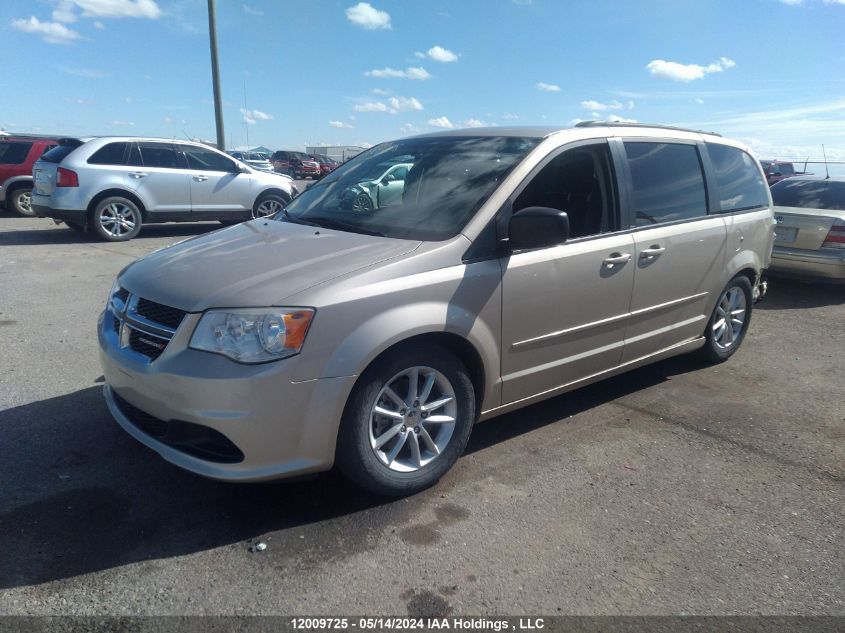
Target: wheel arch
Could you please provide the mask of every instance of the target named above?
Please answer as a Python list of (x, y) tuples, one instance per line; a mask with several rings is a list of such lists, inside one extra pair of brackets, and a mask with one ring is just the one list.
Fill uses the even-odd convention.
[(91, 214), (99, 202), (108, 197), (113, 196), (120, 196), (128, 199), (138, 206), (144, 221), (147, 219), (147, 214), (146, 207), (141, 199), (135, 194), (125, 189), (115, 188), (110, 188), (97, 193), (88, 204), (86, 217)]
[(292, 192), (286, 191), (282, 188), (274, 185), (270, 185), (260, 190), (257, 194), (253, 203), (253, 207), (264, 196), (271, 194), (276, 194), (281, 196), (289, 202), (292, 200)]
[(21, 175), (11, 177), (4, 182), (3, 187), (4, 196), (7, 200), (11, 194), (19, 188), (23, 186), (28, 186), (31, 188), (35, 185), (32, 176)]

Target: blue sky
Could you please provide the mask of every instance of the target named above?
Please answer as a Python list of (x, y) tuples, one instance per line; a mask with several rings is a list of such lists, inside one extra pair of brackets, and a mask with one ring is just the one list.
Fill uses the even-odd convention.
[[(352, 0), (218, 0), (218, 29), (227, 144), (255, 144), (300, 150), (305, 143), (366, 144), (436, 129), (482, 125), (568, 125), (579, 119), (614, 118), (706, 128), (746, 141), (762, 157), (820, 157), (823, 142), (830, 157), (845, 157), (845, 0), (639, 0), (635, 2), (540, 0), (372, 0), (369, 4)], [(205, 0), (4, 0), (0, 5), (0, 53), (6, 77), (0, 109), (0, 129), (78, 135), (127, 134), (204, 138), (215, 138)]]

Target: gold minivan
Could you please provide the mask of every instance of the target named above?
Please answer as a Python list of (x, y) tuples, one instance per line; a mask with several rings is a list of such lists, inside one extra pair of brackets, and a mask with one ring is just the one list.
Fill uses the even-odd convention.
[[(432, 485), (457, 461), (475, 423), (666, 357), (695, 351), (715, 363), (728, 359), (743, 342), (773, 247), (772, 201), (761, 167), (745, 146), (714, 134), (646, 125), (587, 123), (569, 129), (497, 128), (445, 132), (383, 143), (365, 151), (312, 186), (273, 217), (260, 218), (177, 244), (142, 258), (119, 273), (99, 323), (99, 342), (109, 411), (126, 431), (173, 463), (203, 476), (232, 481), (257, 481), (323, 471), (336, 466), (357, 483), (380, 494), (404, 495)], [(361, 206), (363, 193), (375, 203)]]

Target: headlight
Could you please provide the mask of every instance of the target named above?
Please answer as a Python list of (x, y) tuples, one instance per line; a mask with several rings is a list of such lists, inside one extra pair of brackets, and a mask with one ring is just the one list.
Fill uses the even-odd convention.
[(308, 308), (256, 308), (251, 309), (211, 310), (205, 313), (193, 333), (190, 344), (190, 348), (221, 354), (241, 363), (260, 363), (282, 359), (299, 353), (315, 311)]

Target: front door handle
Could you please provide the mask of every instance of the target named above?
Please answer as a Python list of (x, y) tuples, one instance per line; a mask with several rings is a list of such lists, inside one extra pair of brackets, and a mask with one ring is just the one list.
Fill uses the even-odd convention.
[(609, 257), (603, 260), (603, 264), (609, 268), (612, 268), (616, 265), (621, 265), (627, 263), (631, 259), (631, 255), (628, 253), (612, 253)]
[(198, 175), (193, 177), (194, 180), (198, 182), (203, 182), (208, 180), (208, 177), (204, 175)]
[(144, 177), (148, 176), (148, 174), (143, 172), (132, 172), (129, 174), (131, 178), (138, 179), (144, 178)]
[(642, 251), (640, 255), (641, 259), (652, 259), (665, 252), (665, 248), (658, 245), (652, 245), (651, 247)]

